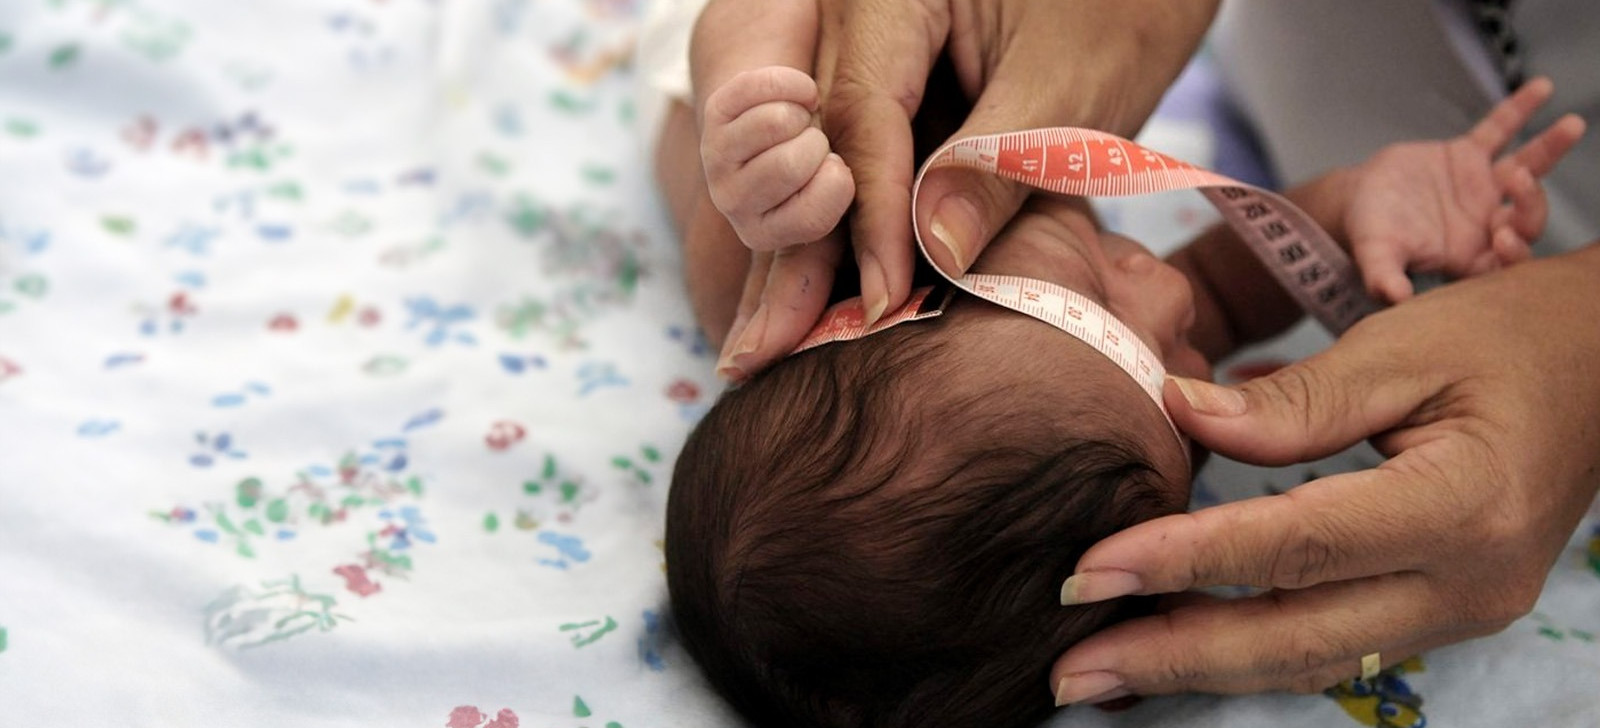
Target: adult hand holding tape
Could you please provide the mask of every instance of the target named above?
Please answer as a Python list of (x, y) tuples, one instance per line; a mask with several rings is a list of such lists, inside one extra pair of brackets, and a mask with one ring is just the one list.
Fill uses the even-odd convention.
[[(814, 56), (771, 61), (814, 70), (821, 93), (819, 116), (833, 146), (854, 173), (857, 205), (849, 223), (850, 241), (837, 236), (779, 251), (755, 253), (723, 352), (725, 363), (737, 359), (738, 376), (757, 373), (792, 350), (813, 326), (827, 299), (835, 267), (849, 244), (861, 269), (861, 286), (871, 319), (902, 305), (911, 291), (913, 255), (910, 191), (915, 163), (911, 127), (937, 56), (947, 51), (955, 64), (962, 91), (975, 105), (956, 137), (1069, 123), (1131, 135), (1141, 126), (1194, 49), (1219, 4), (1214, 0), (1185, 3), (1145, 0), (1111, 3), (1064, 0), (1046, 3), (1015, 0), (820, 0), (821, 23)], [(951, 168), (927, 178), (917, 215), (927, 231), (932, 217), (948, 199), (951, 212), (942, 217), (943, 242), (930, 250), (942, 267), (963, 272), (1020, 207), (1027, 189), (991, 176)], [(712, 0), (702, 19), (700, 34), (739, 33), (739, 0)], [(1094, 52), (1062, 57), (1062, 48), (1092, 48)], [(705, 67), (716, 59), (696, 53), (695, 61)], [(1127, 33), (1104, 34), (1103, 27), (1120, 26)], [(954, 87), (927, 93), (954, 94)], [(816, 31), (796, 27), (795, 35)]]
[(1463, 282), (1369, 317), (1347, 332), (1334, 347), (1312, 358), (1231, 389), (1191, 382), (1166, 386), (1166, 402), (1179, 427), (1217, 453), (1267, 466), (1296, 463), (1327, 455), (1368, 437), (1390, 460), (1372, 470), (1329, 476), (1290, 491), (1142, 523), (1104, 540), (1087, 552), (1063, 592), (1064, 601), (1087, 602), (1125, 594), (1158, 594), (1214, 585), (1251, 585), (1276, 589), (1255, 598), (1181, 606), (1163, 615), (1118, 624), (1070, 648), (1052, 671), (1052, 688), (1070, 701), (1116, 689), (1147, 695), (1190, 691), (1242, 693), (1279, 689), (1316, 691), (1357, 674), (1360, 657), (1380, 650), (1387, 665), (1432, 648), (1499, 631), (1532, 609), (1548, 572), (1595, 493), (1600, 463), (1600, 427), (1595, 427), (1595, 403), (1600, 401), (1599, 299), (1592, 293), (1600, 274), (1600, 246)]

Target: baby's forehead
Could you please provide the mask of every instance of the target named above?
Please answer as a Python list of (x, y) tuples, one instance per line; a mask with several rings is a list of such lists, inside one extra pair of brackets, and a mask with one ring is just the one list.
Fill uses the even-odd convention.
[(1045, 388), (1070, 392), (1110, 392), (1120, 396), (1129, 392), (1142, 396), (1142, 392), (1132, 378), (1105, 355), (1073, 335), (1021, 312), (1015, 311), (969, 296), (957, 295), (942, 316), (941, 327), (928, 333), (940, 341), (940, 349), (950, 354), (952, 366), (962, 366), (980, 370), (998, 381), (1015, 381), (1033, 390)]
[(911, 394), (957, 405), (954, 417), (983, 425), (997, 420), (1022, 419), (1054, 436), (1132, 439), (1153, 453), (1170, 450), (1181, 455), (1186, 444), (1179, 444), (1159, 407), (1130, 376), (1107, 357), (1071, 335), (1025, 315), (969, 297), (950, 306), (937, 325), (929, 327), (925, 335), (939, 344), (929, 349), (931, 360), (918, 367)]

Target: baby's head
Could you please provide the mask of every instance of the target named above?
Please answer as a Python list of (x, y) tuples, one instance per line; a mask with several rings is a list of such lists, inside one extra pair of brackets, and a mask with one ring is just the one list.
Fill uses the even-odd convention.
[[(1183, 448), (1154, 403), (1115, 365), (1088, 345), (1031, 318), (970, 298), (958, 298), (937, 319), (901, 325), (858, 341), (830, 344), (793, 356), (722, 397), (691, 435), (677, 464), (668, 507), (666, 545), (669, 590), (679, 634), (718, 691), (758, 727), (1012, 726), (1035, 723), (1049, 714), (1047, 673), (1056, 656), (1083, 637), (1147, 606), (1137, 598), (1072, 608), (1058, 606), (1059, 587), (1088, 547), (1123, 527), (1180, 510), (1187, 504), (1189, 472)], [(1082, 258), (1033, 267), (1033, 274), (1096, 296), (1170, 361), (1179, 350), (1185, 321), (1178, 321), (1162, 336), (1115, 303), (1124, 261), (1084, 249)], [(1067, 242), (1082, 243), (1051, 207), (1035, 205), (984, 258), (1059, 256)], [(1142, 261), (1130, 267), (1141, 276), (1171, 280)]]

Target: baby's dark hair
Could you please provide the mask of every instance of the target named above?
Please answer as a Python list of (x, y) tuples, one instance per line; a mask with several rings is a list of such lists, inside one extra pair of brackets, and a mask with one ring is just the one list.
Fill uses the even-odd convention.
[(670, 600), (678, 634), (717, 691), (758, 728), (999, 728), (1037, 724), (1050, 714), (1048, 670), (1061, 651), (1104, 625), (1148, 609), (1140, 598), (1067, 609), (1058, 605), (1059, 586), (1089, 546), (1119, 529), (1182, 509), (1185, 494), (1166, 487), (1137, 439), (1089, 438), (1062, 424), (1062, 406), (1073, 417), (1114, 423), (1124, 413), (1071, 410), (1074, 399), (1019, 387), (990, 371), (960, 373), (962, 350), (950, 345), (957, 315), (903, 325), (858, 341), (829, 344), (791, 357), (720, 398), (690, 436), (677, 462), (668, 504), (665, 543)]

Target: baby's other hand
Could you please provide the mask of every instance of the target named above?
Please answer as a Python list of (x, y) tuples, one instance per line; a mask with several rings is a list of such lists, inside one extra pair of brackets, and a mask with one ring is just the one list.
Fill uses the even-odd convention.
[(855, 196), (852, 174), (840, 156), (832, 153), (825, 134), (810, 122), (819, 102), (817, 85), (809, 75), (789, 67), (771, 66), (741, 73), (708, 95), (705, 105), (701, 153), (711, 200), (750, 249), (763, 251), (812, 242), (828, 234), (839, 223)]
[(1584, 132), (1584, 120), (1569, 113), (1513, 153), (1495, 158), (1552, 94), (1552, 82), (1542, 77), (1527, 83), (1498, 105), (1469, 132), (1452, 140), (1404, 143), (1386, 147), (1356, 169), (1343, 224), (1369, 293), (1393, 303), (1405, 300), (1414, 293), (1406, 271), (1441, 272), (1458, 277), (1478, 275), (1528, 259), (1530, 243), (1543, 232), (1548, 205), (1539, 180), (1573, 147)]

